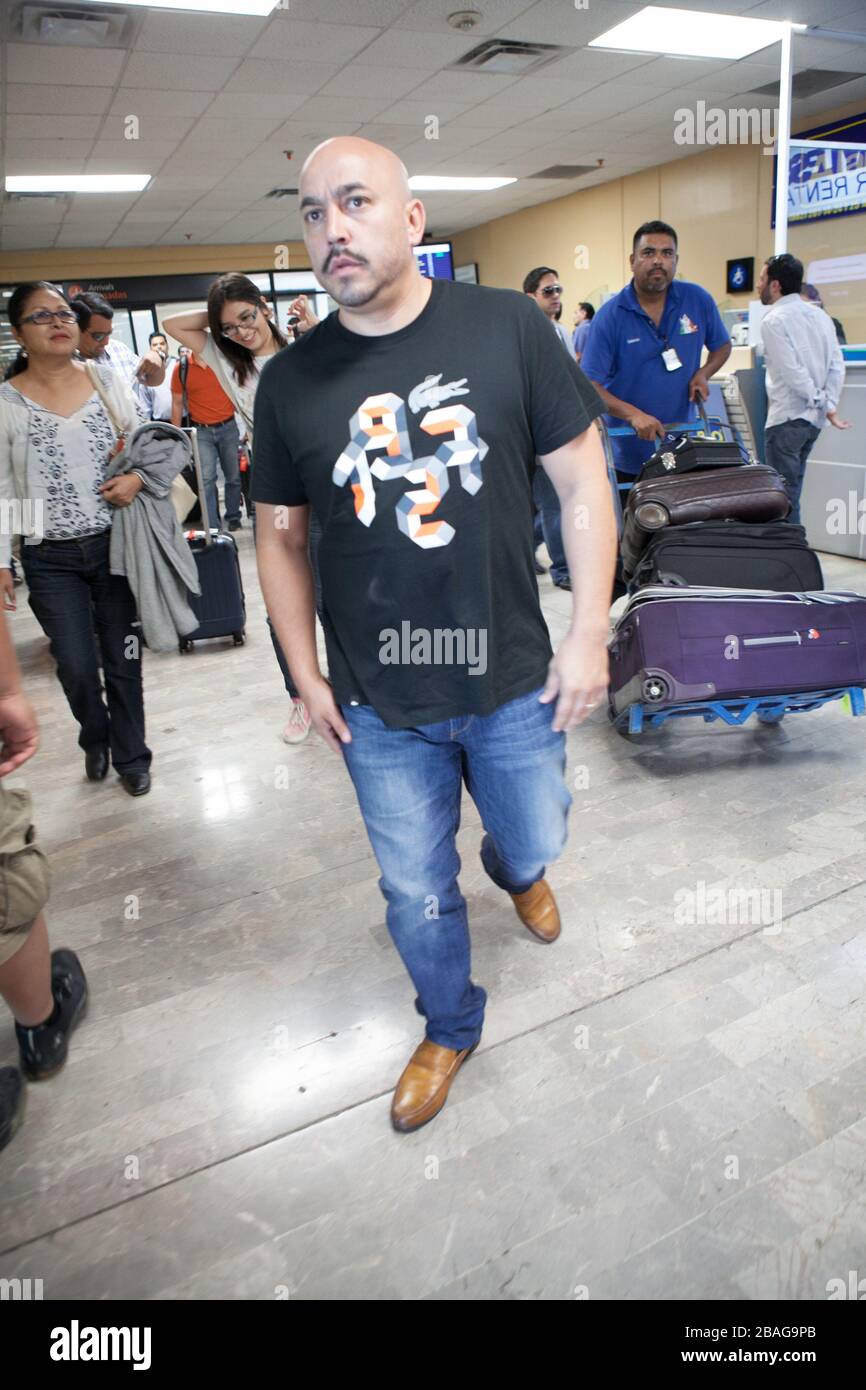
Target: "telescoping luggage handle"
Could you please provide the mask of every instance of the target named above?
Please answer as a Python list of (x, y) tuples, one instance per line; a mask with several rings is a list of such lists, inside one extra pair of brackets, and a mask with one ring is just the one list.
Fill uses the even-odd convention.
[[(672, 422), (664, 425), (665, 431), (669, 435), (676, 431), (680, 433), (705, 433), (709, 436), (714, 431), (728, 429), (736, 443), (736, 433), (731, 425), (725, 422), (718, 416), (708, 417), (703, 402), (697, 401), (700, 417), (699, 421)], [(612, 427), (607, 426), (608, 436), (625, 437), (634, 436), (635, 432), (632, 426), (625, 424), (621, 426)]]
[(202, 530), (205, 546), (209, 547), (213, 542), (209, 520), (209, 516), (205, 492), (197, 438), (197, 428), (188, 426), (183, 432), (187, 434), (191, 442), (192, 458), (196, 481), (196, 491), (200, 505)]

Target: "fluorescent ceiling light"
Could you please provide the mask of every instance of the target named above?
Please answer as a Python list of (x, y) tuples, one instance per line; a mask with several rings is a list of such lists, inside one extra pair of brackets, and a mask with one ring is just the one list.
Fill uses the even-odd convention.
[(464, 177), (415, 175), (409, 179), (409, 186), (414, 191), (484, 191), (496, 189), (517, 181), (512, 177)]
[(627, 20), (591, 41), (588, 46), (656, 54), (738, 60), (781, 40), (787, 23), (721, 14), (648, 6)]
[[(270, 14), (277, 4), (279, 0), (121, 0), (124, 5), (158, 9), (217, 14), (239, 14), (262, 17)], [(90, 3), (117, 5), (118, 0), (90, 0)]]
[(79, 174), (59, 174), (55, 175), (6, 176), (5, 188), (8, 193), (93, 193), (138, 192), (146, 187), (152, 176), (147, 174), (94, 175)]

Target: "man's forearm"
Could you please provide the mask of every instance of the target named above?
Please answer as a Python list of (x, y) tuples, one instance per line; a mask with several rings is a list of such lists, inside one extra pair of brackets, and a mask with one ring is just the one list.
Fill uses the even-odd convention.
[(1, 606), (0, 609), (0, 700), (21, 692), (21, 680), (20, 671), (8, 624)]
[(561, 509), (562, 537), (572, 585), (573, 599), (571, 626), (572, 631), (590, 634), (607, 631), (618, 539), (609, 481), (600, 441), (595, 427), (591, 427), (582, 445), (579, 465), (572, 470), (572, 480), (559, 493)]
[(259, 577), (267, 611), (295, 682), (300, 687), (310, 681), (321, 678), (316, 646), (315, 627), (315, 594), (312, 570), (306, 549), (290, 548), (278, 543), (258, 546), (257, 556)]
[(637, 407), (617, 398), (597, 382), (592, 381), (605, 407), (605, 411), (616, 418), (627, 421), (637, 412)]
[(731, 353), (731, 343), (729, 342), (717, 349), (709, 353), (707, 360), (702, 370), (707, 379), (711, 378), (721, 367), (728, 359)]

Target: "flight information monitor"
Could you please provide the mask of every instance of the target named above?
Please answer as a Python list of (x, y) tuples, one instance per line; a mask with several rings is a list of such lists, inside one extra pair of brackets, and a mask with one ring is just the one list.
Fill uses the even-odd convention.
[(429, 278), (441, 278), (450, 280), (454, 278), (453, 265), (452, 247), (450, 242), (431, 242), (415, 247), (414, 252), (422, 274)]

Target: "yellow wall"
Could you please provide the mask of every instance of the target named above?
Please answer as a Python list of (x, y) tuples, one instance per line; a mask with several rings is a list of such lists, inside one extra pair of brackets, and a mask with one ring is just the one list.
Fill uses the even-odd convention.
[[(207, 273), (212, 271), (214, 275), (231, 270), (266, 270), (274, 268), (274, 242), (254, 245), (176, 246), (74, 250), (14, 251), (0, 253), (0, 281), (11, 284), (32, 279), (44, 278), (59, 281), (72, 279), (102, 280), (132, 276)], [(303, 242), (286, 242), (290, 254), (288, 267), (281, 264), (279, 269), (302, 270), (309, 269), (309, 260)]]
[[(617, 291), (630, 277), (628, 260), (632, 231), (644, 221), (659, 217), (676, 227), (680, 248), (679, 274), (698, 283), (727, 306), (745, 305), (753, 295), (725, 296), (726, 260), (740, 256), (754, 256), (756, 279), (762, 262), (774, 250), (770, 216), (774, 160), (759, 146), (733, 145), (713, 148), (495, 220), (453, 237), (456, 265), (477, 261), (482, 284), (520, 289), (525, 272), (539, 263), (556, 267), (565, 289), (563, 321), (570, 326), (575, 305), (583, 299), (599, 305), (601, 292)], [(806, 264), (814, 258), (862, 253), (866, 247), (865, 215), (826, 219), (790, 228), (787, 248)], [(825, 305), (844, 323), (849, 342), (866, 341), (866, 280), (823, 290)], [(860, 104), (844, 107), (808, 121), (807, 129), (842, 116), (858, 114)], [(576, 268), (576, 247), (587, 247), (589, 267)]]

